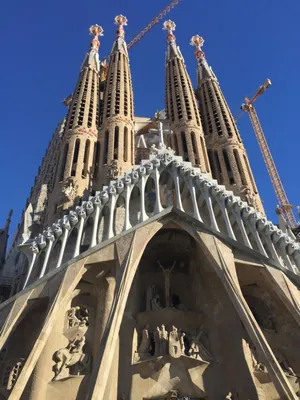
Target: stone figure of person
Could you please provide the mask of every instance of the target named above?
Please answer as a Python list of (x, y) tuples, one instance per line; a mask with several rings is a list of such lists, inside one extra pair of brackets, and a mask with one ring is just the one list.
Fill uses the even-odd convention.
[(157, 327), (154, 333), (155, 348), (155, 352), (154, 353), (155, 357), (159, 357), (161, 354), (161, 333), (159, 327)]
[(151, 342), (149, 330), (149, 325), (146, 325), (144, 329), (142, 331), (142, 340), (140, 345), (138, 349), (138, 352), (140, 355), (145, 354), (149, 355), (150, 354), (151, 346)]
[(180, 334), (180, 339), (181, 351), (182, 355), (185, 355), (185, 345), (184, 340), (185, 334), (186, 333), (182, 332)]
[(172, 329), (169, 334), (169, 354), (174, 358), (179, 358), (182, 354), (181, 344), (180, 337), (178, 330), (175, 326), (172, 326)]
[(152, 300), (155, 294), (155, 286), (153, 285), (149, 285), (146, 292), (146, 311), (151, 311), (152, 309)]
[(158, 264), (162, 270), (164, 274), (165, 294), (165, 306), (166, 308), (171, 307), (170, 298), (170, 277), (171, 273), (175, 266), (176, 262), (175, 260), (171, 268), (164, 268), (160, 262), (161, 261), (157, 261)]
[(161, 325), (160, 336), (160, 355), (163, 356), (168, 354), (168, 333), (165, 327), (165, 325)]
[(79, 324), (79, 320), (76, 315), (77, 307), (73, 307), (67, 311), (68, 327), (71, 328), (72, 328), (78, 325)]
[(151, 284), (147, 289), (146, 294), (146, 311), (149, 311), (161, 309), (160, 300), (160, 296), (156, 293), (156, 289), (155, 285)]
[(193, 358), (197, 359), (201, 361), (207, 361), (211, 360), (211, 356), (209, 352), (200, 341), (203, 331), (201, 330), (198, 334), (193, 337), (189, 350), (189, 356)]
[(157, 294), (156, 293), (152, 300), (151, 304), (152, 310), (157, 310), (162, 308), (160, 302), (160, 296)]
[(79, 315), (78, 317), (80, 321), (80, 326), (88, 326), (89, 318), (89, 312), (87, 308), (83, 306), (78, 306), (80, 307), (77, 307), (79, 311)]

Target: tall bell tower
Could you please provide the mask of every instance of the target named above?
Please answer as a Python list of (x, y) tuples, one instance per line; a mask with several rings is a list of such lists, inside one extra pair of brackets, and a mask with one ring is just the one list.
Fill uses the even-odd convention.
[(219, 184), (225, 185), (227, 189), (231, 190), (249, 204), (264, 214), (263, 207), (252, 172), (247, 154), (236, 126), (234, 119), (223, 94), (216, 76), (207, 62), (202, 48), (204, 41), (198, 34), (191, 38), (191, 45), (196, 47), (195, 55), (197, 62), (198, 95), (200, 104), (200, 112), (204, 128), (206, 144), (213, 178), (217, 179)]
[(131, 169), (134, 164), (134, 109), (132, 84), (127, 47), (126, 43), (124, 39), (125, 35), (124, 28), (127, 24), (127, 18), (122, 15), (115, 16), (115, 23), (118, 27), (116, 31), (116, 38), (113, 45), (106, 77), (106, 84), (104, 92), (103, 113), (100, 135), (100, 145), (99, 184), (97, 186), (101, 185)]
[(177, 155), (182, 156), (185, 161), (190, 161), (192, 165), (200, 168), (202, 173), (210, 173), (210, 168), (206, 148), (202, 126), (195, 95), (192, 86), (190, 78), (187, 72), (183, 57), (179, 48), (176, 44), (176, 39), (173, 32), (176, 27), (174, 22), (169, 20), (164, 22), (163, 29), (168, 31), (166, 39), (168, 43), (166, 57), (166, 112), (171, 124), (171, 130), (173, 131), (172, 140), (172, 146)]
[(92, 25), (89, 30), (93, 38), (90, 45), (90, 49), (85, 58), (82, 65), (77, 83), (73, 95), (68, 98), (65, 103), (69, 108), (62, 143), (60, 156), (55, 179), (55, 183), (53, 191), (50, 197), (48, 214), (52, 218), (58, 215), (60, 211), (68, 208), (76, 204), (79, 200), (91, 186), (91, 182), (93, 177), (93, 155), (96, 148), (96, 144), (98, 136), (99, 112), (100, 64), (98, 51), (100, 44), (98, 37), (103, 35), (103, 30), (101, 26), (97, 25)]

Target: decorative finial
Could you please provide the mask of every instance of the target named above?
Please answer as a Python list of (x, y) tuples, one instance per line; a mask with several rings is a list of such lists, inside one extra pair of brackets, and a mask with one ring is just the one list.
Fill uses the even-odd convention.
[(157, 110), (155, 114), (155, 121), (158, 121), (156, 122), (160, 121), (160, 114), (158, 110)]
[(114, 20), (116, 25), (118, 25), (117, 31), (116, 32), (116, 36), (117, 38), (120, 37), (124, 39), (125, 35), (125, 32), (123, 27), (126, 26), (128, 21), (126, 17), (121, 14), (117, 16), (116, 16)]
[(93, 38), (91, 42), (91, 48), (92, 48), (97, 51), (99, 51), (98, 50), (100, 46), (100, 41), (98, 40), (98, 36), (102, 36), (104, 35), (104, 31), (102, 27), (97, 24), (93, 25), (89, 28), (89, 30), (90, 34), (94, 37)]
[(168, 32), (166, 38), (168, 42), (176, 40), (175, 39), (175, 34), (174, 36), (173, 32), (176, 28), (176, 25), (173, 21), (169, 20), (168, 20), (163, 23), (163, 30), (167, 30)]
[(203, 51), (201, 49), (204, 43), (204, 39), (200, 36), (199, 35), (195, 35), (193, 36), (192, 36), (190, 44), (191, 45), (196, 47), (195, 56), (199, 61), (205, 57), (205, 55)]

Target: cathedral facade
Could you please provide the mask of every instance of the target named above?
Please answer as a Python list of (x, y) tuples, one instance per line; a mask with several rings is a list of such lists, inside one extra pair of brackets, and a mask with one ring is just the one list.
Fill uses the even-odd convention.
[(129, 59), (125, 38), (126, 17), (120, 15), (115, 18), (117, 30), (108, 62), (100, 62), (99, 49), (103, 28), (97, 24), (90, 27), (92, 42), (81, 67), (74, 92), (64, 102), (68, 110), (53, 135), (32, 188), (10, 248), (6, 250), (11, 212), (0, 234), (0, 327), (0, 399), (69, 400), (231, 399), (248, 400), (299, 399), (300, 353), (299, 349), (300, 301), (299, 289), (300, 247), (290, 232), (284, 232), (267, 220), (243, 143), (218, 81), (202, 50), (203, 40), (199, 35), (192, 36), (197, 70), (197, 90), (193, 88), (182, 54), (176, 42), (174, 21), (166, 21), (163, 25), (167, 38), (165, 67), (166, 71), (165, 109), (150, 119), (134, 115), (134, 101)]

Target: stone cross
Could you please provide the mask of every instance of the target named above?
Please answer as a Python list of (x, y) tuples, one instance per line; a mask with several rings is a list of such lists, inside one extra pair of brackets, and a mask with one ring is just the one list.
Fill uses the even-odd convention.
[(165, 282), (165, 306), (166, 308), (170, 307), (170, 277), (171, 273), (175, 266), (176, 262), (175, 260), (171, 268), (164, 268), (159, 261), (157, 261), (164, 274)]
[(164, 146), (165, 146), (163, 134), (165, 133), (163, 132), (169, 133), (173, 132), (169, 129), (163, 130), (163, 124), (160, 120), (159, 114), (158, 110), (155, 115), (155, 119), (157, 122), (157, 129), (149, 129), (149, 133), (158, 133), (159, 139), (159, 145), (160, 143)]

